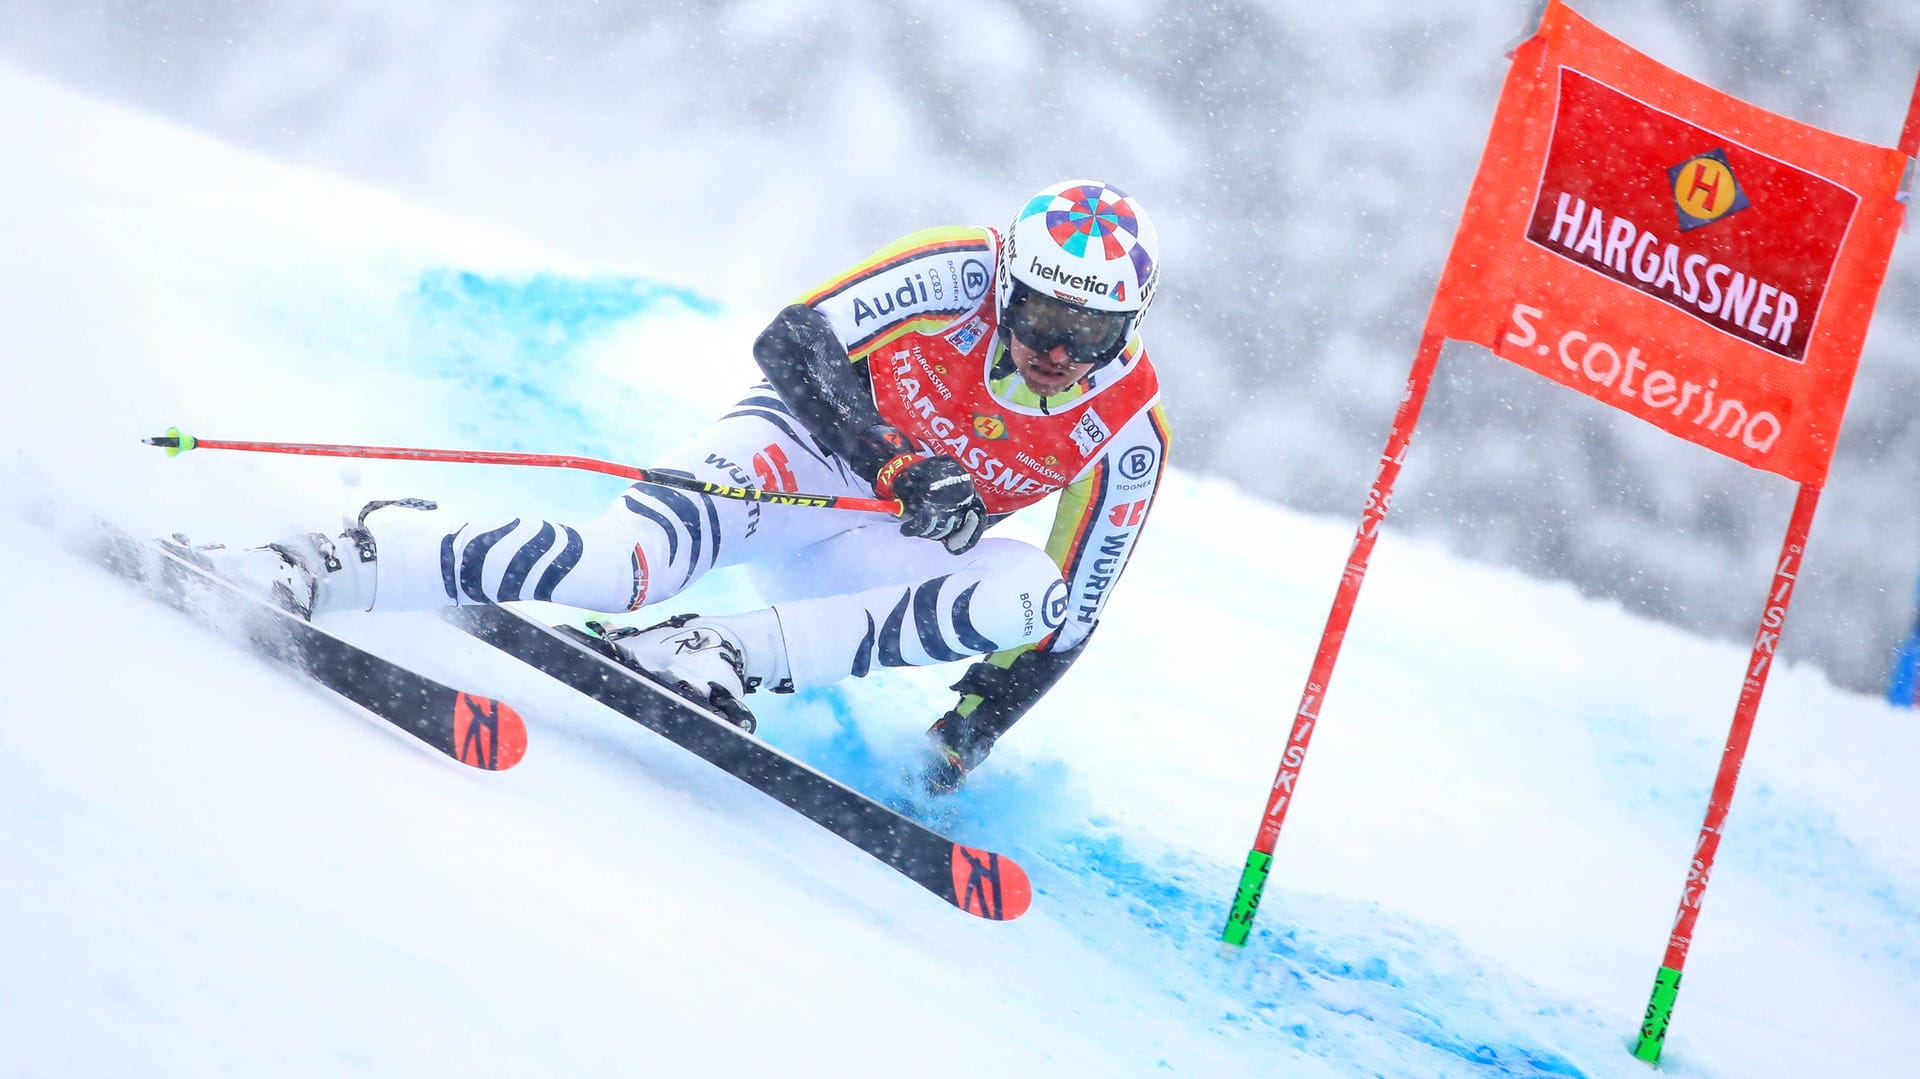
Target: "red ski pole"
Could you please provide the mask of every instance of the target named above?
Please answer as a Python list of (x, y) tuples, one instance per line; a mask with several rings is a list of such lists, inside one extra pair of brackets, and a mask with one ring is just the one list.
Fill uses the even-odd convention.
[(266, 442), (199, 439), (172, 426), (165, 435), (142, 438), (144, 444), (165, 448), (170, 457), (197, 448), (313, 456), (407, 460), (576, 469), (723, 498), (783, 505), (832, 508), (899, 515), (902, 507), (898, 500), (786, 492), (711, 483), (679, 470), (649, 469), (569, 455), (335, 444)]

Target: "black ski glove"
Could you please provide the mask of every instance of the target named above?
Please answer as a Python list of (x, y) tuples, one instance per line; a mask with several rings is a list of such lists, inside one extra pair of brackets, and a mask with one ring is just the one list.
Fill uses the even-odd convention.
[(967, 774), (987, 758), (997, 740), (1034, 706), (1085, 651), (1085, 640), (1064, 652), (1049, 652), (1036, 648), (1019, 652), (1006, 664), (1005, 652), (972, 664), (952, 688), (962, 694), (960, 701), (937, 720), (927, 732), (937, 756), (920, 778), (928, 794), (950, 794), (964, 783)]
[(923, 457), (905, 452), (882, 465), (874, 482), (875, 492), (884, 498), (898, 498), (903, 506), (901, 534), (941, 541), (950, 553), (961, 554), (975, 546), (986, 523), (986, 509), (969, 475), (953, 458), (944, 456)]

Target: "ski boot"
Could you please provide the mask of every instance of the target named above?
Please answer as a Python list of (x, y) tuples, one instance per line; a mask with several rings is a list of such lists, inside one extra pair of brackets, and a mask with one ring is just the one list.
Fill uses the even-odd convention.
[(684, 614), (644, 629), (589, 620), (587, 625), (612, 651), (618, 661), (714, 712), (750, 734), (757, 728), (755, 718), (740, 700), (749, 690), (744, 654), (737, 635), (715, 621), (692, 614)]

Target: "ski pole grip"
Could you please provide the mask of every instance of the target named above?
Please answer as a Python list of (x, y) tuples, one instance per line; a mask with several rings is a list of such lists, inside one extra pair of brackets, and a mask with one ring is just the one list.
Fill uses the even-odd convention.
[(671, 469), (648, 468), (644, 470), (644, 478), (641, 482), (683, 490), (703, 493), (710, 485), (698, 479), (689, 472)]
[(197, 447), (197, 441), (193, 436), (183, 433), (176, 427), (169, 427), (165, 435), (142, 438), (143, 444), (165, 448), (168, 457), (174, 457)]

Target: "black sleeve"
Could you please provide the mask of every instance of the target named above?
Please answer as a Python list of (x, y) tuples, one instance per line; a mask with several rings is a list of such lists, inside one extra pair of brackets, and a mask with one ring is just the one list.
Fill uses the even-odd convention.
[(824, 316), (811, 307), (797, 303), (784, 308), (754, 342), (753, 356), (772, 386), (816, 439), (848, 463), (857, 473), (871, 482), (888, 460), (913, 451), (912, 443), (896, 428), (885, 423), (874, 404), (871, 380), (865, 361), (853, 362)]
[(996, 741), (1034, 706), (1083, 653), (1090, 636), (1066, 651), (1051, 652), (1025, 647), (987, 657), (969, 667), (952, 688), (962, 694), (961, 700), (935, 724), (932, 732), (942, 744), (958, 753), (968, 770), (986, 757)]

